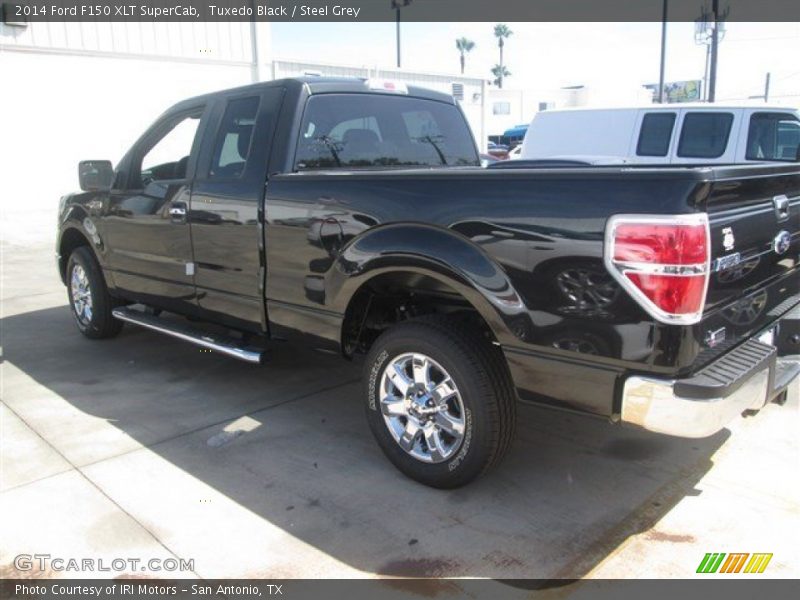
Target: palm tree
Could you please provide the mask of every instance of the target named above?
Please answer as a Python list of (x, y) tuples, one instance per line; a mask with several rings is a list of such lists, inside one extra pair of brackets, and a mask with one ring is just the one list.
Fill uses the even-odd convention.
[(491, 73), (495, 76), (494, 83), (500, 88), (502, 88), (503, 79), (512, 76), (511, 72), (504, 66), (498, 64), (491, 68)]
[[(503, 24), (496, 24), (494, 28), (494, 34), (498, 41), (500, 57), (498, 72), (496, 75), (497, 79), (497, 84), (499, 88), (503, 88), (503, 80), (504, 76), (508, 76), (504, 72), (504, 62), (503, 58), (504, 40), (512, 35), (513, 33), (507, 25)], [(494, 69), (491, 70), (494, 74)]]
[(463, 76), (465, 69), (465, 63), (466, 53), (470, 52), (475, 46), (474, 42), (464, 37), (456, 39), (456, 47), (460, 54), (460, 59), (461, 73)]

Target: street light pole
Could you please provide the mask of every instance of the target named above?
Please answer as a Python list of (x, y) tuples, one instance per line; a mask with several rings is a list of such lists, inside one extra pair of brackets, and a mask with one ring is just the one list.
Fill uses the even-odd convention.
[(399, 5), (396, 9), (396, 38), (397, 68), (400, 69), (401, 67), (401, 52), (400, 29), (400, 19), (401, 21), (400, 13), (401, 15)]
[(663, 103), (665, 100), (665, 93), (664, 89), (665, 77), (666, 42), (667, 23), (668, 15), (668, 0), (663, 0), (662, 22), (661, 41), (660, 71), (659, 82), (659, 94), (658, 99), (659, 103)]
[(396, 36), (397, 68), (401, 69), (401, 38), (400, 34), (401, 12), (401, 8), (409, 6), (413, 0), (391, 0), (391, 8), (396, 11)]

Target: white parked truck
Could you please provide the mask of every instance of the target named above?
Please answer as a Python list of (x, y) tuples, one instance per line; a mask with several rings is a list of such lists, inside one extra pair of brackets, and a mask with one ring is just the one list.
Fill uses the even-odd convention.
[(563, 159), (580, 160), (592, 164), (639, 164), (646, 163), (669, 164), (730, 164), (773, 161), (795, 161), (800, 159), (800, 110), (768, 105), (740, 106), (700, 103), (688, 103), (629, 108), (588, 108), (540, 111), (532, 121), (522, 145), (521, 158), (525, 160)]

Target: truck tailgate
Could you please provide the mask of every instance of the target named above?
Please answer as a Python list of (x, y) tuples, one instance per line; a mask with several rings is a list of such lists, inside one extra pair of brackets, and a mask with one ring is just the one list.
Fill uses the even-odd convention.
[(800, 291), (798, 282), (800, 250), (800, 164), (776, 167), (770, 174), (765, 174), (763, 168), (757, 173), (745, 167), (728, 169), (728, 174), (709, 183), (704, 203), (710, 222), (711, 256), (711, 275), (708, 288), (704, 318), (699, 333), (704, 337), (704, 345), (712, 347), (724, 340), (727, 347), (766, 326), (779, 315), (781, 305), (788, 310)]

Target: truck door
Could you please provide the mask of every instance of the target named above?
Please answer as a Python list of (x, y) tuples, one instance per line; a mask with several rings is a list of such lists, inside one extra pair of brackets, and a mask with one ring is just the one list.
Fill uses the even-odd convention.
[(190, 215), (194, 260), (196, 267), (195, 280), (200, 308), (233, 325), (257, 331), (267, 330), (263, 289), (266, 272), (263, 247), (262, 223), (263, 198), (273, 134), (284, 91), (281, 86), (235, 93), (221, 97), (214, 107), (211, 125), (203, 143), (198, 170), (191, 196)]
[(126, 295), (159, 307), (181, 311), (196, 306), (190, 232), (187, 220), (192, 178), (206, 106), (202, 104), (183, 108), (162, 118), (136, 143), (127, 166), (110, 195), (109, 204), (102, 217), (104, 230), (108, 239), (109, 261), (116, 287), (126, 291)]

